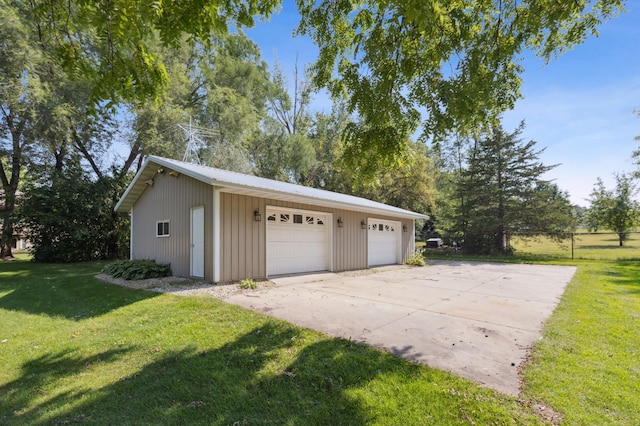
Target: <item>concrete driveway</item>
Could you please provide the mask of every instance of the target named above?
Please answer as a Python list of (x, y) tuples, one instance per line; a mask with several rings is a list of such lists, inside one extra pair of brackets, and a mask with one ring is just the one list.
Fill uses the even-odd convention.
[(253, 292), (231, 296), (226, 301), (332, 335), (362, 342), (461, 376), (505, 393), (517, 395), (519, 391), (518, 367), (524, 360), (533, 343), (541, 337), (541, 327), (557, 305), (576, 268), (563, 266), (501, 264), (476, 262), (431, 261), (424, 267), (392, 266), (363, 271), (283, 277), (273, 280), (277, 286)]

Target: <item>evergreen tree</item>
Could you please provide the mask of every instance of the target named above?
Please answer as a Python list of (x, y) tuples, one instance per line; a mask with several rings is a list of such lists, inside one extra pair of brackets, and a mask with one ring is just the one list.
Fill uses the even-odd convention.
[(525, 232), (529, 234), (555, 233), (572, 227), (571, 207), (567, 195), (558, 189), (556, 185), (544, 181), (541, 176), (555, 166), (545, 166), (538, 157), (544, 150), (535, 150), (535, 141), (524, 142), (520, 137), (524, 126), (523, 122), (513, 133), (507, 133), (500, 127), (494, 128), (492, 134), (477, 140), (468, 152), (467, 167), (463, 169), (456, 187), (457, 199), (460, 200), (457, 206), (457, 231), (464, 235), (464, 246), (467, 251), (478, 253), (504, 253), (510, 251), (510, 236), (516, 232)]

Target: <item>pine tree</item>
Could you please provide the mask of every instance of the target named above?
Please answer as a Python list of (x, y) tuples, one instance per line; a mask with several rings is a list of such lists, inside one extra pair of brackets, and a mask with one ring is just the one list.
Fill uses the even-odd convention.
[(494, 128), (491, 134), (476, 141), (468, 151), (467, 166), (462, 172), (457, 187), (459, 230), (464, 236), (465, 250), (478, 253), (504, 253), (510, 251), (510, 236), (515, 232), (540, 233), (556, 232), (572, 227), (571, 207), (566, 194), (559, 190), (557, 186), (543, 180), (542, 175), (556, 166), (545, 166), (538, 157), (544, 150), (535, 150), (536, 141), (525, 142), (520, 137), (524, 127), (524, 122), (512, 133), (507, 133), (500, 127)]

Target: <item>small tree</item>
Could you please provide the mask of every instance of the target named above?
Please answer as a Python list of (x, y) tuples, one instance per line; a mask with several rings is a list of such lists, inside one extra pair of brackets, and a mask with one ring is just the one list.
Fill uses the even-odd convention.
[(636, 183), (632, 177), (625, 174), (615, 174), (616, 184), (614, 191), (607, 189), (599, 177), (589, 199), (591, 205), (586, 215), (589, 229), (596, 231), (600, 228), (609, 229), (618, 233), (619, 241), (619, 246), (623, 246), (625, 240), (629, 231), (639, 224), (640, 216), (640, 204), (632, 198), (638, 193), (638, 188)]

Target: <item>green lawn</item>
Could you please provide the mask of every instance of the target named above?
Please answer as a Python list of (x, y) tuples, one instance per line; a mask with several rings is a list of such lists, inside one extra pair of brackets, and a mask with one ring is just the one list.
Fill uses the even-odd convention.
[(560, 306), (548, 324), (526, 373), (526, 386), (520, 398), (512, 398), (478, 386), (461, 378), (341, 339), (336, 339), (205, 297), (181, 297), (123, 288), (93, 279), (102, 264), (40, 265), (21, 260), (0, 264), (0, 425), (92, 423), (97, 424), (238, 424), (352, 424), (515, 425), (544, 423), (529, 407), (539, 401), (550, 405), (565, 416), (564, 424), (640, 424), (639, 379), (640, 344), (636, 332), (640, 311), (640, 265), (610, 262), (581, 265)]
[[(640, 234), (636, 233), (630, 234), (622, 247), (620, 247), (617, 234), (590, 234), (578, 233), (574, 236), (573, 251), (574, 259), (597, 260), (640, 260)], [(512, 246), (516, 249), (516, 253), (521, 256), (546, 257), (565, 259), (570, 259), (572, 255), (572, 244), (571, 239), (566, 239), (559, 242), (546, 237), (515, 237), (511, 239)]]
[(538, 342), (532, 357), (532, 362), (525, 372), (525, 394), (532, 399), (539, 399), (552, 404), (555, 409), (566, 415), (566, 424), (579, 425), (640, 425), (640, 300), (640, 265), (637, 261), (600, 262), (581, 263), (576, 275), (566, 289), (562, 302), (544, 328), (544, 338)]

